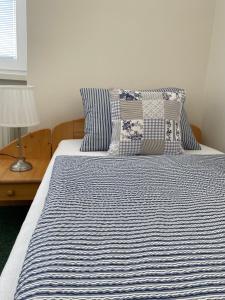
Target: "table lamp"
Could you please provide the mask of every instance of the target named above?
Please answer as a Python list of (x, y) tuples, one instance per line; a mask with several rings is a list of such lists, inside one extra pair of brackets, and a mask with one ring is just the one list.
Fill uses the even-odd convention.
[(30, 127), (39, 124), (39, 120), (36, 107), (33, 90), (33, 87), (29, 86), (23, 86), (19, 85), (13, 86), (6, 86), (2, 85), (0, 88), (0, 126), (4, 127), (17, 128), (18, 134), (17, 142), (18, 154), (18, 158), (16, 162), (11, 165), (10, 170), (16, 172), (28, 171), (32, 169), (32, 165), (25, 160), (23, 153), (23, 148), (21, 136), (21, 128), (26, 127)]

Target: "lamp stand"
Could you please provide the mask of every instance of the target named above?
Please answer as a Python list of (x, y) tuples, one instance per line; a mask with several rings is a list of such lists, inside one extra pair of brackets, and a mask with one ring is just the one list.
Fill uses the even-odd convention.
[(23, 148), (21, 136), (21, 128), (16, 129), (18, 130), (17, 146), (19, 154), (17, 161), (10, 166), (10, 170), (14, 172), (21, 172), (28, 171), (32, 169), (32, 165), (28, 162), (26, 161), (24, 156), (23, 153)]

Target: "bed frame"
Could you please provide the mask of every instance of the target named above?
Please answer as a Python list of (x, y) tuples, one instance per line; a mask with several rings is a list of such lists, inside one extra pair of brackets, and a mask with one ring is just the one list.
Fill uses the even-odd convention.
[[(53, 128), (52, 130), (48, 129), (44, 129), (29, 133), (23, 137), (23, 141), (25, 156), (28, 158), (46, 159), (50, 158), (55, 151), (58, 145), (62, 140), (69, 139), (82, 139), (84, 135), (84, 117), (79, 119), (70, 121), (62, 123)], [(1, 149), (0, 150), (0, 154), (5, 154), (10, 155), (17, 156), (16, 141), (13, 141), (8, 145)], [(202, 136), (200, 128), (192, 124), (192, 129), (195, 136), (198, 142), (201, 143), (202, 141)]]

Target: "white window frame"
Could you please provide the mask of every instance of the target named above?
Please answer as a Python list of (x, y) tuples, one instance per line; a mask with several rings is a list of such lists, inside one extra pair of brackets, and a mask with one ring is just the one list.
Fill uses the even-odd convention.
[(1, 58), (0, 56), (0, 79), (20, 79), (24, 80), (26, 79), (27, 69), (27, 25), (26, 4), (26, 0), (16, 0), (16, 25), (17, 47), (17, 59), (5, 58)]

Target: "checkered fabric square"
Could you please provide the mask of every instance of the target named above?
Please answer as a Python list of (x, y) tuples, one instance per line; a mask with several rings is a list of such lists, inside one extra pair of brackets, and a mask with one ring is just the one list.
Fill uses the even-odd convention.
[(111, 117), (115, 120), (120, 120), (121, 114), (120, 109), (120, 105), (119, 101), (113, 101), (111, 104), (110, 102), (111, 106)]
[(164, 140), (165, 132), (165, 121), (162, 119), (144, 119), (144, 131), (143, 135), (144, 139), (163, 140)]
[(109, 150), (109, 154), (114, 155), (124, 155), (177, 154), (183, 153), (181, 142), (180, 117), (183, 104), (183, 97), (177, 93), (167, 92), (148, 92), (117, 89), (110, 90), (110, 98), (112, 117), (112, 138)]
[(141, 150), (142, 144), (141, 140), (137, 140), (131, 141), (132, 140), (126, 141), (124, 140), (120, 142), (119, 149), (119, 155), (127, 155), (125, 156), (141, 154)]
[(180, 142), (178, 141), (166, 141), (165, 143), (164, 154), (171, 155), (169, 154), (173, 154), (179, 151), (180, 146)]

